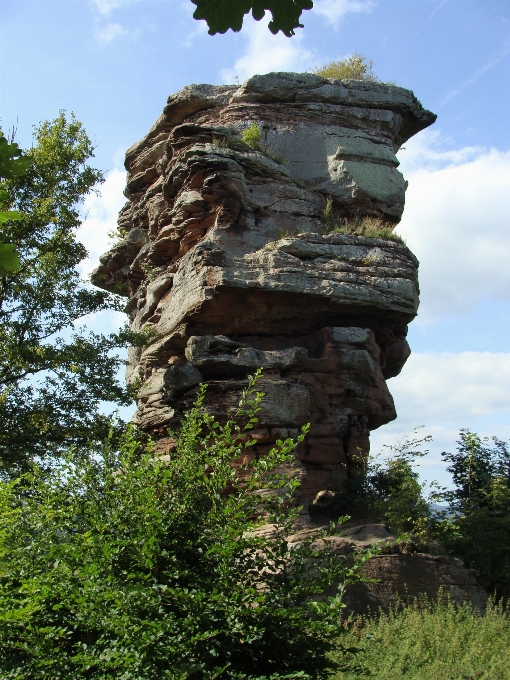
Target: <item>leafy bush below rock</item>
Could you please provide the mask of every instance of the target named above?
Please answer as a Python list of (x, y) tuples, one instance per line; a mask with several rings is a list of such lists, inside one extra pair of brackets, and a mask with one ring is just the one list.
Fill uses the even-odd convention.
[[(202, 412), (203, 388), (194, 407), (186, 416), (170, 460), (158, 458), (129, 431), (118, 453), (107, 444), (88, 461), (71, 461), (50, 473), (36, 467), (28, 474), (0, 485), (0, 675), (3, 680), (49, 679), (74, 680), (78, 678), (155, 680), (193, 677), (202, 678), (324, 677), (329, 663), (326, 655), (338, 630), (341, 595), (326, 602), (314, 602), (311, 597), (333, 581), (356, 580), (357, 569), (312, 548), (315, 536), (290, 550), (286, 540), (299, 513), (293, 498), (298, 481), (290, 474), (277, 473), (278, 465), (292, 468), (294, 441), (279, 442), (271, 453), (235, 472), (230, 463), (240, 456), (262, 395), (254, 391), (253, 380), (235, 416), (248, 422), (244, 429), (231, 420), (224, 426)], [(263, 523), (273, 524), (272, 538), (255, 530)]]

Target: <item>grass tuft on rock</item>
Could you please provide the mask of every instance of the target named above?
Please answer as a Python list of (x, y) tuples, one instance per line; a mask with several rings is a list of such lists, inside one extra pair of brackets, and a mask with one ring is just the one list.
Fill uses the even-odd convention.
[(394, 241), (400, 243), (405, 243), (404, 239), (398, 235), (394, 233), (395, 224), (383, 220), (382, 218), (374, 216), (361, 216), (339, 217), (334, 212), (332, 199), (328, 197), (323, 214), (323, 218), (324, 224), (323, 233), (328, 234), (348, 234)]
[(373, 62), (362, 55), (356, 53), (343, 60), (330, 62), (330, 63), (320, 67), (315, 67), (311, 69), (312, 73), (325, 78), (332, 79), (346, 79), (361, 80), (371, 82), (380, 82), (373, 70)]

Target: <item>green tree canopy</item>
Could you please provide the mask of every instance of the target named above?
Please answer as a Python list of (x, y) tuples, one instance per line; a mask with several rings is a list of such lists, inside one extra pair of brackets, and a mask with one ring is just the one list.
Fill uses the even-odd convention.
[(122, 361), (110, 352), (128, 339), (126, 334), (105, 336), (76, 330), (75, 323), (90, 313), (119, 307), (115, 297), (83, 283), (75, 266), (87, 256), (86, 248), (76, 239), (76, 231), (80, 223), (79, 207), (88, 193), (103, 180), (101, 172), (87, 165), (95, 150), (81, 124), (74, 118), (61, 113), (54, 121), (42, 123), (35, 131), (35, 143), (13, 167), (12, 158), (21, 155), (16, 145), (0, 141), (0, 149), (10, 168), (4, 169), (0, 186), (0, 209), (7, 218), (0, 223), (0, 243), (5, 244), (19, 257), (19, 268), (13, 267), (0, 280), (0, 469), (4, 471), (21, 468), (28, 460), (56, 455), (62, 446), (84, 447), (106, 436), (110, 422), (99, 411), (100, 401), (112, 401), (118, 404), (128, 404), (129, 396), (116, 377)]
[(269, 30), (275, 35), (281, 30), (288, 38), (295, 34), (294, 29), (303, 26), (299, 21), (303, 10), (313, 9), (313, 0), (191, 0), (197, 7), (193, 15), (196, 20), (204, 19), (209, 27), (209, 34), (225, 33), (229, 28), (236, 32), (240, 31), (243, 24), (244, 16), (251, 11), (253, 18), (258, 21), (264, 17), (266, 10), (271, 11), (272, 19), (269, 23)]
[(439, 517), (435, 529), (437, 536), (451, 553), (463, 559), (466, 565), (476, 571), (480, 582), (489, 591), (510, 601), (510, 446), (493, 436), (492, 446), (487, 439), (465, 429), (460, 432), (456, 453), (442, 452), (442, 458), (448, 465), (447, 470), (452, 475), (453, 489), (444, 489), (436, 495), (437, 500), (448, 503), (451, 512)]

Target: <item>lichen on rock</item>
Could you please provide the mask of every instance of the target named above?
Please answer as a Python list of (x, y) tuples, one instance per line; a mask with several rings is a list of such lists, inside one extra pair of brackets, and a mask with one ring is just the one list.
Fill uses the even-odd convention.
[[(339, 481), (369, 450), (369, 432), (397, 417), (386, 380), (400, 372), (410, 352), (406, 339), (407, 326), (418, 312), (417, 259), (402, 242), (331, 231), (323, 220), (326, 204), (340, 220), (377, 217), (386, 225), (397, 225), (403, 211), (406, 182), (399, 171), (395, 153), (407, 139), (436, 120), (407, 89), (372, 82), (329, 80), (312, 74), (276, 73), (253, 77), (240, 86), (192, 85), (169, 97), (164, 112), (146, 136), (126, 152), (127, 202), (118, 219), (124, 239), (102, 257), (92, 279), (98, 287), (128, 295), (132, 329), (153, 328), (152, 342), (147, 347), (130, 349), (127, 379), (141, 381), (135, 422), (165, 444), (168, 427), (174, 428), (193, 401), (200, 381), (209, 383), (205, 407), (221, 418), (237, 401), (250, 373), (260, 366), (265, 370), (259, 389), (265, 393), (259, 417), (255, 455), (264, 455), (276, 439), (297, 434), (299, 426), (311, 422), (310, 434), (297, 451), (302, 473), (302, 494), (311, 503), (320, 491), (337, 489)], [(250, 146), (243, 141), (243, 132), (256, 122), (260, 130), (260, 144)]]

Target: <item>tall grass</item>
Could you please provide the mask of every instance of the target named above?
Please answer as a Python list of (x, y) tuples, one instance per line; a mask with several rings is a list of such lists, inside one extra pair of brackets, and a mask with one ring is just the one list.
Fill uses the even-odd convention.
[(367, 676), (374, 680), (471, 680), (510, 680), (510, 617), (500, 604), (489, 603), (486, 614), (481, 615), (467, 604), (459, 607), (450, 602), (432, 603), (423, 600), (415, 604), (377, 617), (356, 619), (345, 624), (347, 629), (340, 642), (343, 647), (357, 647), (358, 651), (344, 655), (338, 653), (336, 657), (341, 669), (333, 676), (331, 680), (350, 680)]

